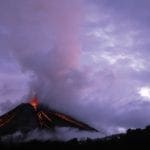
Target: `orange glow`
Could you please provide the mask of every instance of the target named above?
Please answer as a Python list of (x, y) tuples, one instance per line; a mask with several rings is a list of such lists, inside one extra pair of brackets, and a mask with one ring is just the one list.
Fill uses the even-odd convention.
[(34, 107), (35, 111), (36, 109), (37, 111), (38, 101), (37, 97), (33, 97), (30, 101), (29, 104)]
[(60, 113), (55, 112), (54, 114), (60, 118), (67, 121), (68, 122), (75, 124), (78, 126), (81, 126), (79, 127), (84, 128), (84, 125), (83, 125), (78, 122), (77, 122), (74, 120)]
[(10, 121), (16, 116), (12, 114), (13, 115), (8, 116), (8, 115), (1, 119), (0, 120), (0, 127), (4, 126), (6, 124)]
[(44, 126), (48, 128), (50, 128), (46, 122), (47, 120), (49, 124), (50, 123), (52, 122), (51, 118), (50, 118), (42, 111), (38, 112), (37, 114), (40, 124), (41, 127)]

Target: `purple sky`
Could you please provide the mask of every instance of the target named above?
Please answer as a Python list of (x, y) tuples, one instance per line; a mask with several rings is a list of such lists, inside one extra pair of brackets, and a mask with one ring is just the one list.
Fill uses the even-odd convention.
[(0, 93), (0, 115), (20, 103), (25, 102), (27, 97), (34, 91), (37, 93), (41, 101), (56, 109), (69, 114), (85, 121), (99, 130), (103, 129), (110, 133), (123, 131), (128, 128), (143, 127), (150, 124), (150, 70), (149, 72), (150, 64), (150, 20), (150, 0), (56, 0), (0, 0)]

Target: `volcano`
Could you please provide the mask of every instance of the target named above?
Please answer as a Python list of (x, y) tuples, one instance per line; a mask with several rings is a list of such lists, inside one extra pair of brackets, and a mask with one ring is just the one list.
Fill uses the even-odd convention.
[(28, 132), (38, 128), (39, 129), (46, 129), (49, 131), (55, 130), (55, 127), (69, 127), (78, 128), (79, 130), (96, 131), (98, 131), (97, 130), (84, 123), (72, 118), (72, 117), (69, 116), (62, 113), (60, 113), (49, 108), (41, 104), (38, 104), (38, 100), (37, 97), (33, 97), (29, 102), (30, 103), (23, 103), (18, 106), (12, 110), (5, 114), (0, 117), (0, 136), (10, 134), (12, 134), (18, 131), (20, 131), (23, 133), (28, 133)]

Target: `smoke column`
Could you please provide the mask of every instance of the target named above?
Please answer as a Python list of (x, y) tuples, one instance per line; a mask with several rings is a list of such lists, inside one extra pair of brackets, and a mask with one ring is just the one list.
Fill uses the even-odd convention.
[(80, 69), (80, 58), (81, 48), (79, 40), (80, 40), (80, 30), (84, 19), (83, 2), (80, 0), (73, 1), (67, 0), (59, 1), (61, 0), (35, 0), (29, 0), (25, 1), (17, 1), (17, 5), (9, 0), (11, 10), (9, 15), (12, 19), (11, 24), (12, 33), (9, 39), (11, 46), (10, 52), (13, 58), (17, 60), (21, 67), (22, 72), (31, 74), (30, 87), (30, 96), (33, 91), (35, 91), (41, 101), (49, 105), (53, 108), (60, 109), (67, 112), (67, 109), (71, 110), (72, 108), (77, 107), (77, 103), (75, 103), (79, 100), (80, 92), (81, 88), (84, 81), (84, 77)]

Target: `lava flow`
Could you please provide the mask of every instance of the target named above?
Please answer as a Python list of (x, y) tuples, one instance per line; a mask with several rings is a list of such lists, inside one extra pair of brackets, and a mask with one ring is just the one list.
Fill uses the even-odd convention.
[(55, 129), (55, 127), (71, 127), (81, 129), (79, 130), (97, 131), (97, 130), (84, 123), (77, 120), (69, 116), (50, 109), (49, 108), (44, 106), (45, 105), (38, 104), (38, 99), (36, 96), (32, 97), (28, 103), (25, 103), (21, 104), (9, 112), (1, 116), (0, 117), (0, 135), (4, 135), (14, 133), (18, 131), (26, 132), (34, 130), (38, 128), (41, 129), (47, 129), (50, 131), (52, 131), (48, 129)]

